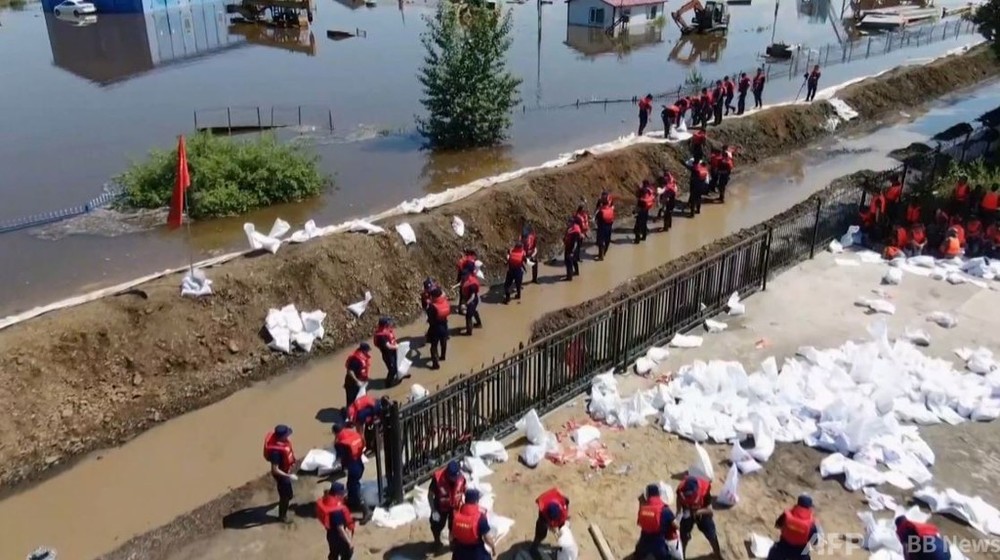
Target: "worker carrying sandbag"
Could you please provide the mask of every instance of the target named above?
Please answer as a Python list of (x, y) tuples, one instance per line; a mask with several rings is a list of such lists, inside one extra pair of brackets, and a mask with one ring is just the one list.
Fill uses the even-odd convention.
[(646, 560), (650, 558), (657, 560), (670, 560), (678, 556), (671, 553), (668, 542), (678, 540), (678, 526), (674, 514), (666, 503), (662, 499), (659, 486), (655, 484), (648, 484), (643, 494), (639, 496), (639, 508), (637, 518), (637, 523), (640, 528), (640, 535), (633, 556), (633, 560)]
[(809, 548), (819, 533), (813, 514), (813, 501), (810, 496), (803, 494), (798, 497), (796, 505), (782, 513), (776, 520), (775, 525), (780, 531), (780, 536), (768, 553), (767, 560), (810, 560)]
[(556, 535), (569, 519), (569, 499), (556, 487), (552, 487), (541, 494), (535, 501), (538, 508), (538, 516), (536, 521), (534, 537), (531, 546), (532, 553), (537, 555), (540, 545), (550, 531)]
[(718, 539), (712, 506), (711, 481), (705, 478), (689, 475), (682, 482), (677, 490), (677, 505), (681, 518), (679, 524), (682, 547), (686, 552), (695, 525), (709, 542), (716, 560), (722, 560), (721, 550)]
[(912, 521), (901, 515), (895, 519), (897, 537), (902, 546), (905, 560), (951, 560), (951, 553), (947, 542), (941, 535), (939, 530), (935, 525), (928, 523), (920, 523)]

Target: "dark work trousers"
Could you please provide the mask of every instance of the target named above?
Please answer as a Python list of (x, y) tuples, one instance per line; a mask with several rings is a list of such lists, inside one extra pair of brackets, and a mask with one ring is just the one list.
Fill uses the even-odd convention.
[(815, 97), (817, 90), (818, 82), (808, 81), (806, 86), (807, 92), (806, 97), (806, 101), (812, 101)]
[(327, 540), (329, 548), (328, 560), (351, 560), (353, 555), (353, 550), (347, 542), (343, 540), (337, 528), (332, 528), (327, 531)]
[(598, 259), (603, 260), (604, 256), (606, 255), (610, 245), (613, 228), (613, 224), (606, 224), (598, 223), (596, 230), (596, 242), (598, 250)]
[(393, 349), (380, 349), (382, 359), (387, 369), (387, 373), (386, 380), (388, 385), (394, 385), (398, 380), (398, 363), (397, 350)]
[(532, 549), (537, 549), (541, 544), (549, 532), (549, 528), (548, 521), (539, 513), (536, 521), (534, 537), (531, 545)]
[(732, 102), (735, 94), (731, 92), (726, 94), (725, 99), (725, 115), (729, 115), (730, 112), (736, 112), (736, 107), (733, 106)]
[(633, 560), (671, 560), (668, 550), (667, 543), (664, 537), (660, 536), (641, 534), (634, 551), (633, 556)]
[(482, 327), (482, 323), (478, 308), (480, 301), (478, 294), (470, 298), (465, 311), (466, 334), (471, 336), (474, 325), (477, 329)]
[(638, 136), (642, 136), (642, 135), (647, 124), (648, 119), (648, 115), (646, 111), (640, 111), (639, 116), (639, 121)]
[(706, 125), (713, 119), (714, 111), (714, 106), (708, 105), (703, 109), (702, 123)]
[(365, 518), (361, 523), (366, 523), (371, 513), (369, 506), (363, 500), (361, 494), (361, 482), (365, 469), (363, 461), (359, 458), (358, 460), (349, 462), (346, 469), (347, 475), (346, 489), (347, 491), (347, 498), (346, 502), (348, 506), (352, 511), (361, 512)]
[(691, 192), (688, 196), (688, 211), (693, 219), (695, 214), (701, 214), (701, 192), (704, 187), (700, 185), (691, 186)]
[(704, 145), (700, 144), (691, 144), (691, 150), (692, 156), (696, 162), (700, 161), (704, 159)]
[(349, 377), (345, 382), (345, 407), (348, 406), (356, 400), (360, 391), (360, 385), (355, 384)]
[(663, 231), (669, 231), (672, 226), (672, 219), (676, 204), (676, 197), (670, 196), (661, 204), (661, 209), (663, 221)]
[(509, 265), (504, 284), (505, 303), (509, 302), (512, 294), (512, 287), (515, 291), (517, 300), (521, 298), (522, 287), (524, 272), (523, 267), (510, 267)]
[(741, 115), (745, 113), (746, 97), (747, 93), (748, 92), (744, 91), (739, 93), (737, 101), (737, 110), (736, 114)]
[(430, 521), (430, 527), (435, 543), (441, 543), (441, 535), (444, 528), (449, 527), (452, 516), (452, 511), (438, 512), (439, 516), (438, 521), (434, 521), (433, 516)]
[(810, 556), (808, 546), (804, 548), (791, 545), (779, 539), (770, 549), (767, 556), (767, 560), (810, 560)]
[(576, 260), (577, 250), (564, 250), (564, 258), (566, 269), (567, 279), (571, 281), (574, 275), (579, 275), (579, 265)]
[(680, 520), (679, 524), (682, 546), (682, 550), (687, 550), (695, 525), (706, 538), (712, 546), (714, 551), (718, 546), (718, 540), (715, 523), (713, 516), (707, 515), (697, 519), (693, 515)]
[(716, 187), (718, 194), (718, 202), (723, 203), (725, 202), (725, 194), (727, 186), (730, 180), (730, 175), (728, 174), (719, 173), (717, 178)]
[(668, 135), (672, 119), (669, 118), (668, 114), (664, 112), (661, 116), (664, 128), (664, 137), (667, 137)]
[(762, 108), (762, 96), (763, 90), (753, 90), (754, 103), (754, 107), (760, 109), (758, 108)]
[(583, 241), (582, 237), (581, 240), (575, 245), (573, 257), (574, 257), (574, 264), (577, 276), (579, 274), (579, 266), (582, 261), (581, 252), (582, 254)]
[(436, 323), (429, 326), (426, 336), (427, 341), (430, 346), (430, 351), (432, 364), (431, 369), (439, 369), (439, 361), (444, 361), (446, 358), (448, 337), (449, 338), (448, 326), (445, 321), (444, 323)]
[(279, 498), (279, 503), (278, 516), (279, 520), (284, 521), (287, 517), (287, 512), (289, 508), (290, 502), (293, 497), (293, 491), (292, 482), (289, 478), (280, 476), (273, 476), (275, 481)]
[(649, 211), (646, 209), (641, 207), (636, 209), (634, 229), (634, 243), (638, 244), (642, 241), (646, 240), (648, 233), (648, 229)]
[(713, 108), (714, 120), (714, 125), (720, 125), (722, 121), (723, 117), (723, 106), (724, 104), (723, 99), (720, 98), (715, 104)]

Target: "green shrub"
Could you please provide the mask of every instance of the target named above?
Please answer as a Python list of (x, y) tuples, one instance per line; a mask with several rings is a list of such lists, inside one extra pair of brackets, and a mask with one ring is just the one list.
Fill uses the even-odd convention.
[[(300, 147), (281, 143), (269, 134), (250, 141), (236, 140), (199, 133), (187, 139), (187, 150), (191, 184), (188, 194), (188, 215), (195, 219), (237, 215), (258, 208), (280, 203), (303, 200), (321, 193), (330, 181), (318, 171), (317, 157), (305, 153)], [(133, 164), (114, 180), (124, 191), (119, 203), (119, 207), (135, 209), (161, 208), (169, 205), (175, 183), (176, 171), (176, 150), (153, 150), (146, 161)]]

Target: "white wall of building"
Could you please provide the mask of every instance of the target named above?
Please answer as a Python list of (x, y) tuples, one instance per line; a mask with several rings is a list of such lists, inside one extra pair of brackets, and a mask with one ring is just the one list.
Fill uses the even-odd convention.
[[(600, 0), (573, 0), (567, 3), (568, 14), (567, 23), (571, 25), (605, 28), (611, 25), (621, 15), (621, 11), (616, 9)], [(648, 6), (641, 6), (623, 9), (630, 16), (629, 27), (630, 31), (644, 28), (646, 24), (665, 14), (664, 9), (664, 4), (655, 4)]]

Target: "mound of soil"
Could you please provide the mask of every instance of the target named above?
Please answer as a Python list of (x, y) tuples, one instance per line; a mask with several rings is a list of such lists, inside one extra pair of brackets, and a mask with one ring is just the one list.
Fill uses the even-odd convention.
[[(558, 253), (566, 217), (583, 198), (593, 202), (605, 188), (627, 203), (634, 199), (633, 189), (641, 180), (668, 169), (680, 173), (687, 146), (642, 145), (599, 156), (585, 156), (563, 168), (538, 172), (482, 192), (442, 210), (405, 218), (415, 229), (419, 243), (406, 248), (395, 234), (379, 236), (338, 235), (283, 249), (280, 255), (242, 258), (210, 271), (217, 291), (213, 297), (196, 302), (178, 297), (178, 277), (166, 277), (121, 295), (45, 315), (0, 332), (0, 406), (7, 412), (0, 420), (0, 486), (7, 487), (41, 476), (47, 469), (93, 449), (121, 443), (157, 423), (221, 399), (254, 381), (278, 374), (302, 358), (270, 354), (259, 334), (268, 308), (294, 303), (301, 309), (327, 310), (327, 337), (313, 348), (320, 355), (370, 336), (378, 315), (393, 315), (402, 324), (420, 315), (417, 297), (423, 277), (452, 278), (455, 261), (463, 246), (477, 247), (489, 271), (504, 271), (504, 255), (526, 221), (535, 226), (543, 252)], [(912, 67), (851, 86), (840, 96), (863, 116), (855, 127), (883, 113), (927, 101), (949, 91), (971, 85), (1000, 70), (992, 54), (984, 48), (923, 67)], [(775, 108), (746, 118), (729, 120), (709, 132), (713, 142), (742, 145), (741, 166), (798, 148), (829, 133), (823, 125), (834, 111), (827, 103)], [(375, 296), (367, 314), (357, 322), (344, 308), (368, 290)], [(467, 225), (466, 238), (458, 239), (450, 228), (452, 215), (460, 215)], [(704, 249), (683, 259), (688, 263), (704, 254)]]

